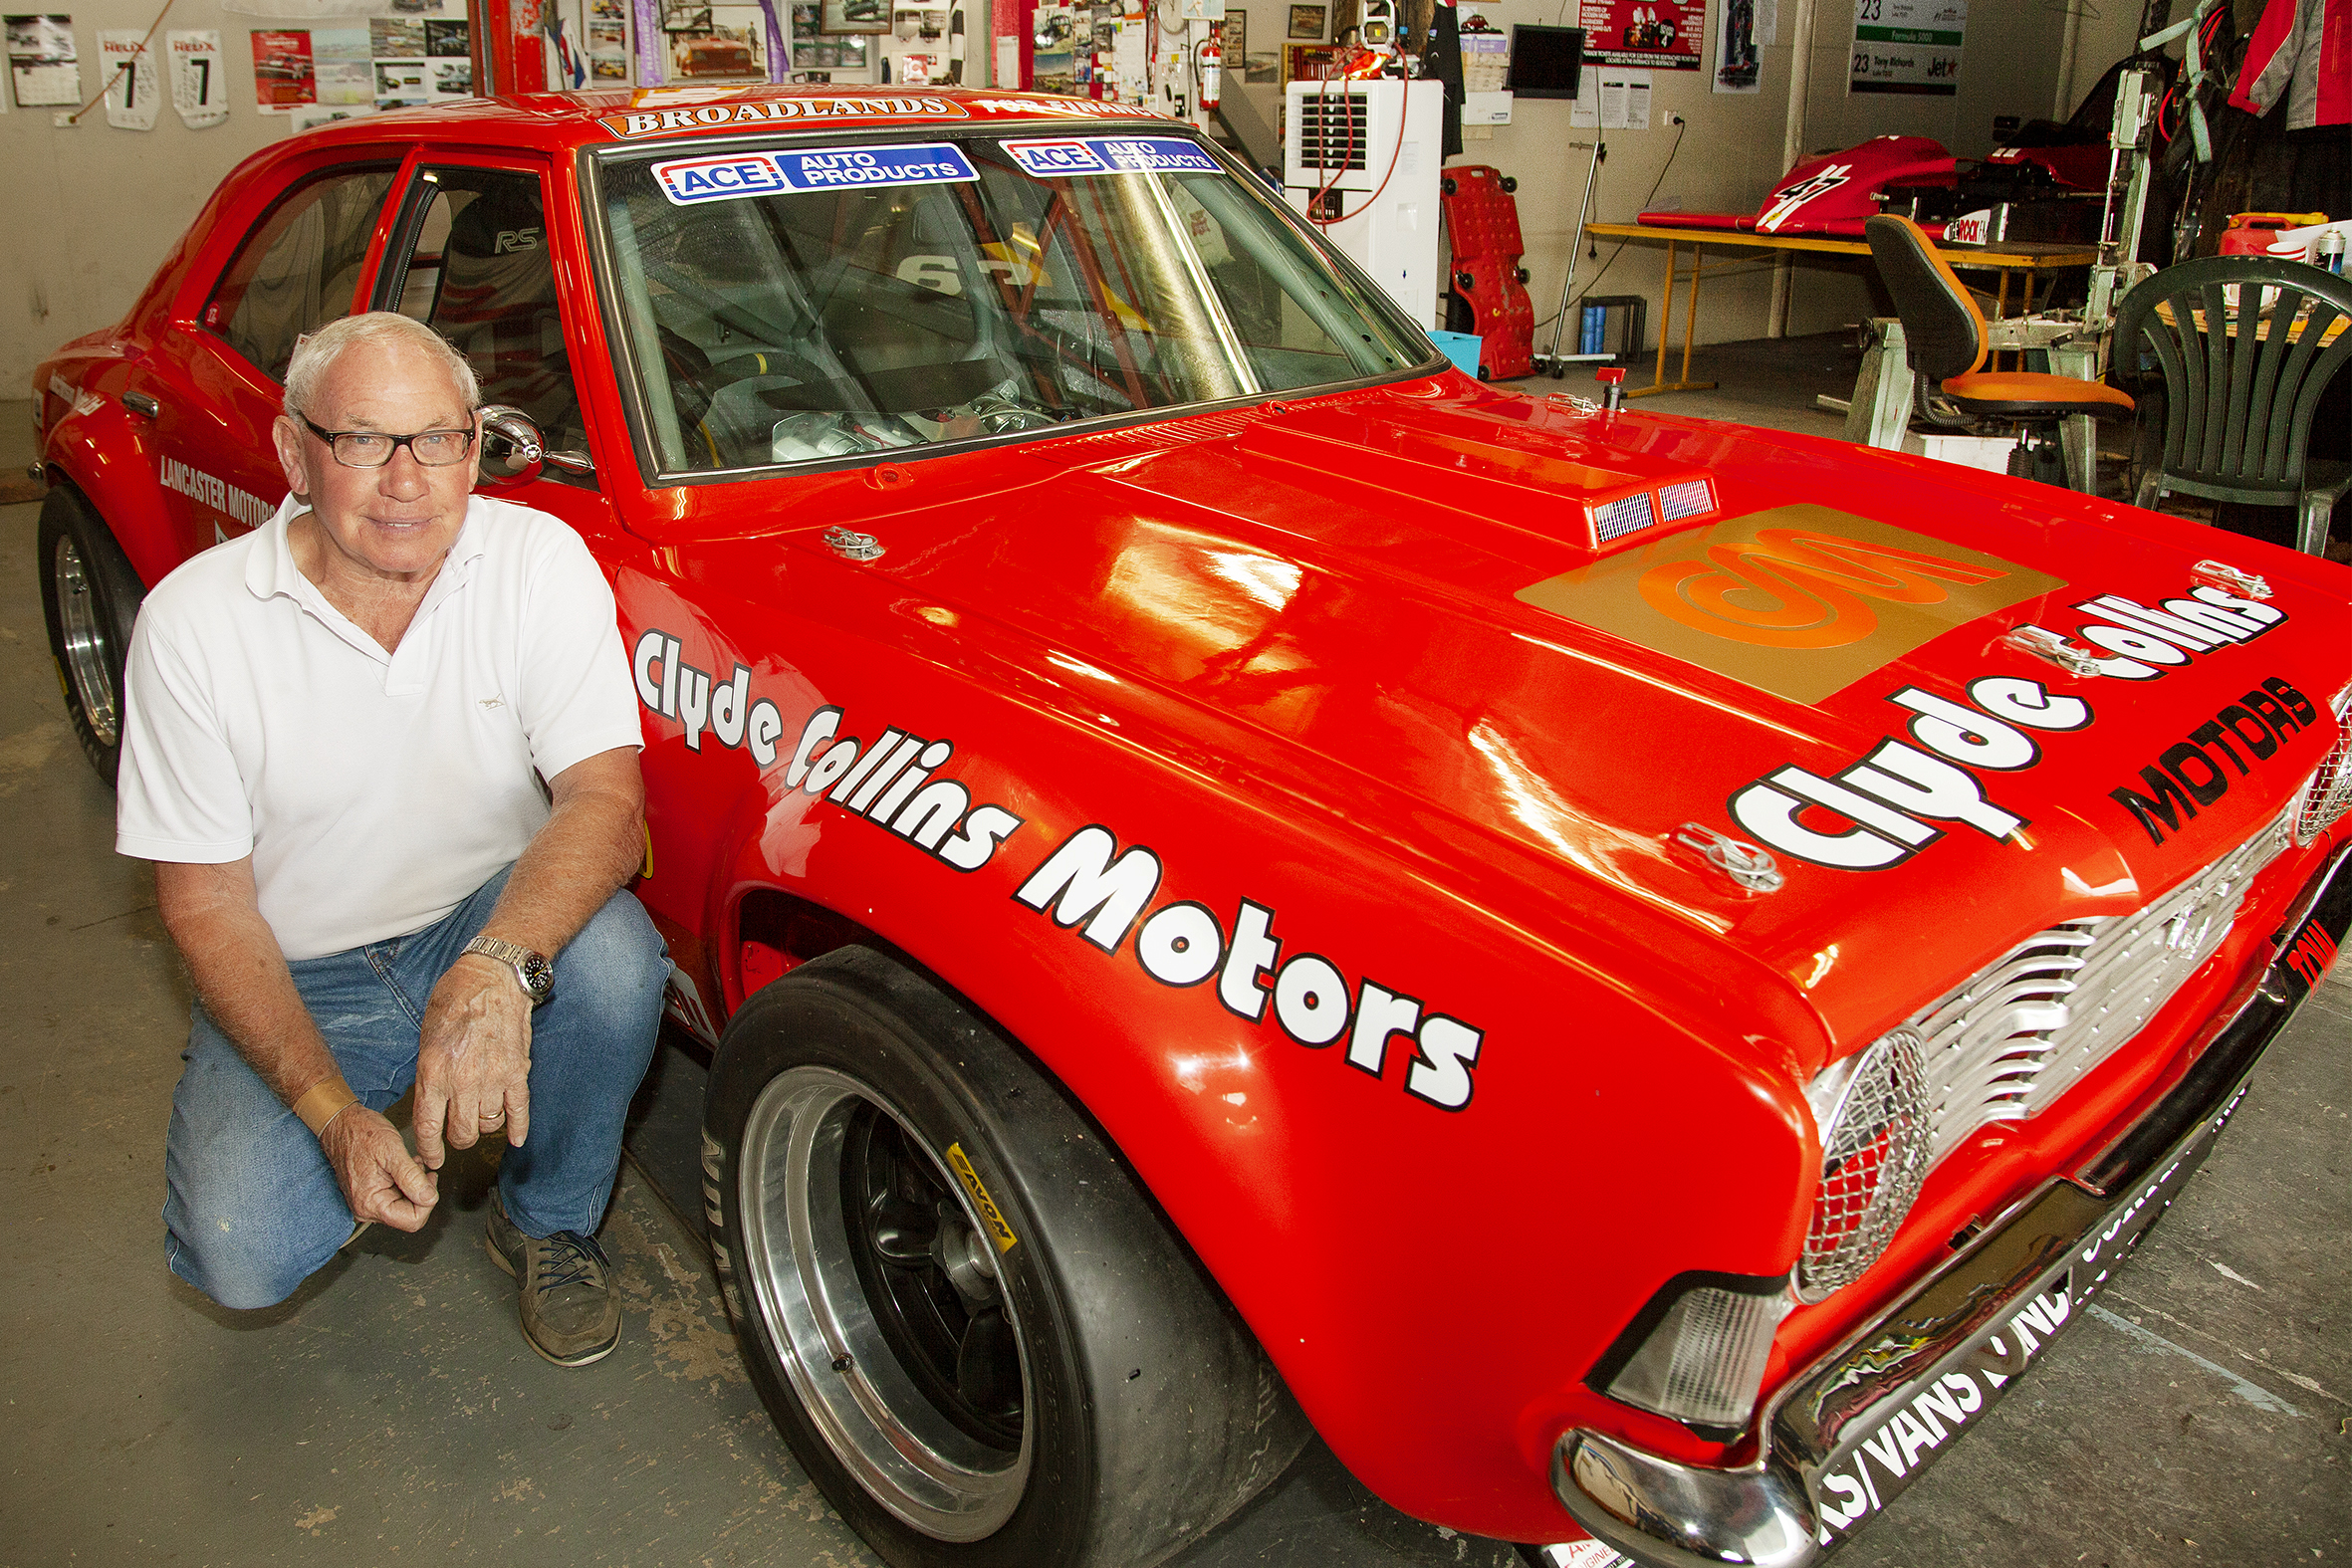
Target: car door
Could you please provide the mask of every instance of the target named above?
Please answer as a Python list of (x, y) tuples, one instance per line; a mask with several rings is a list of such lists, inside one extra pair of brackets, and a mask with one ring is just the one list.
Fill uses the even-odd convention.
[[(557, 515), (590, 539), (614, 529), (613, 514), (597, 481), (581, 383), (572, 355), (578, 312), (593, 310), (588, 299), (565, 299), (565, 278), (586, 278), (586, 267), (559, 268), (546, 164), (532, 159), (449, 157), (426, 159), (411, 173), (372, 296), (377, 308), (398, 311), (435, 328), (465, 355), (479, 379), (482, 403), (518, 408), (536, 424), (552, 457), (536, 480), (498, 493)], [(492, 472), (494, 454), (486, 453), (485, 474)]]
[(270, 431), (281, 410), (285, 369), (300, 336), (353, 310), (386, 197), (397, 182), (400, 153), (349, 154), (298, 175), (253, 219), (203, 288), (193, 324), (132, 369), (123, 402), (153, 423), (168, 529), (181, 559), (256, 527), (274, 512), (287, 490)]

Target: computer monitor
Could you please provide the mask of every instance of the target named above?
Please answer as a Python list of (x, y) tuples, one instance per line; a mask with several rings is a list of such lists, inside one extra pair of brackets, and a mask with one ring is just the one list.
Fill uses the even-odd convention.
[(1514, 25), (1506, 89), (1518, 97), (1543, 99), (1575, 99), (1578, 95), (1586, 34), (1583, 29), (1541, 25)]

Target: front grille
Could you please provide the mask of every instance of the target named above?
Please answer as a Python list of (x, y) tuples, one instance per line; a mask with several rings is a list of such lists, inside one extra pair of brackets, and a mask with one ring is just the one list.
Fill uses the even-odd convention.
[(2146, 1024), (2227, 938), (2253, 877), (2289, 845), (2288, 817), (2284, 815), (2172, 893), (2134, 915), (2076, 920), (2046, 930), (2012, 948), (1962, 987), (1908, 1021), (1926, 1040), (1926, 1066), (1931, 1094), (1932, 1165), (1991, 1122), (2023, 1120), (2043, 1111)]
[(1927, 1136), (1930, 1090), (1921, 1059), (1921, 1042), (1914, 1030), (1896, 1028), (1862, 1055), (1822, 1133), (1822, 1175), (1797, 1271), (1798, 1298), (1814, 1302), (1860, 1277), (1878, 1257), (1901, 1225), (1932, 1167)]
[[(2343, 734), (2321, 763), (2299, 806), (2294, 826), (2297, 843), (2312, 842), (2352, 807), (2352, 733)], [(2352, 718), (2352, 688), (2347, 688), (2331, 705), (2341, 730)]]
[(1303, 96), (1297, 105), (1298, 162), (1303, 168), (1328, 173), (1344, 170), (1363, 170), (1366, 166), (1369, 102), (1362, 94), (1316, 92)]

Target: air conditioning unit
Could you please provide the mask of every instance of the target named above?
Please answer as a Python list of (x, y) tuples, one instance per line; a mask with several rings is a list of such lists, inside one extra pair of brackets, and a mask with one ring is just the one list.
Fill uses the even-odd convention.
[(1423, 328), (1434, 327), (1442, 279), (1439, 190), (1444, 90), (1441, 82), (1376, 79), (1360, 81), (1293, 81), (1286, 91), (1285, 194), (1293, 208), (1312, 219), (1327, 240), (1354, 261)]

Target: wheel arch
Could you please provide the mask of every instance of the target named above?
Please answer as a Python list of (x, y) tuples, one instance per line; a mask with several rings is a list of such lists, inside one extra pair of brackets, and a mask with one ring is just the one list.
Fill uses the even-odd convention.
[[(761, 1294), (760, 1335), (772, 1339), (780, 1328), (754, 1278), (760, 1247), (731, 1251), (743, 1216), (738, 1172), (746, 1150), (728, 1141), (737, 1116), (766, 1097), (757, 1090), (777, 1038), (804, 1039), (808, 1017), (839, 1016), (839, 998), (856, 998), (928, 1050), (953, 1080), (946, 1128), (889, 1112), (925, 1143), (941, 1186), (963, 1184), (1003, 1239), (1047, 1289), (1021, 1295), (1031, 1329), (1051, 1323), (1050, 1338), (1085, 1370), (1078, 1384), (1043, 1369), (1044, 1345), (1028, 1343), (1034, 1415), (1055, 1424), (1081, 1408), (1109, 1418), (1110, 1442), (1091, 1456), (1090, 1485), (1053, 1460), (1040, 1473), (1046, 1531), (1090, 1544), (1082, 1560), (1103, 1565), (1153, 1562), (1207, 1531), (1289, 1465), (1311, 1430), (1260, 1342), (1149, 1188), (1077, 1095), (1014, 1035), (909, 953), (868, 935), (807, 959), (792, 971), (822, 989), (814, 996), (782, 981), (762, 988), (734, 1015), (713, 1067), (704, 1154), (705, 1204), (718, 1229), (720, 1273), (731, 1313), (749, 1326), (754, 1292)], [(926, 1054), (896, 1041), (878, 1046), (818, 1046), (818, 1061), (885, 1086), (906, 1072), (881, 1063)], [(1058, 1474), (1080, 1483), (1089, 1502), (1051, 1490)], [(1191, 1419), (1168, 1419), (1169, 1400), (1181, 1401)], [(1035, 1517), (1022, 1536), (1037, 1546)], [(814, 912), (794, 911), (809, 932)]]
[[(66, 489), (113, 536), (145, 588), (150, 589), (185, 558), (172, 534), (152, 445), (139, 425), (112, 398), (92, 397), (97, 407), (69, 413), (53, 425), (44, 439), (43, 476), (51, 492)], [(135, 454), (135, 464), (109, 453)]]
[[(1626, 1099), (1645, 1067), (1621, 1067), (1605, 1080), (1578, 1081), (1573, 1063), (1555, 1057), (1524, 1084), (1481, 1083), (1480, 1094), (1515, 1095), (1520, 1103), (1481, 1132), (1394, 1092), (1400, 1073), (1391, 1059), (1381, 1124), (1352, 1130), (1248, 1076), (1178, 1090), (1150, 1013), (1158, 989), (1135, 972), (1104, 1007), (1103, 953), (994, 897), (952, 906), (906, 894), (908, 849), (886, 833), (843, 831), (819, 855), (780, 857), (770, 798), (748, 792), (709, 893), (714, 969), (732, 1009), (780, 958), (769, 980), (843, 946), (870, 946), (925, 977), (990, 1021), (1077, 1105), (1148, 1196), (1168, 1232), (1257, 1337), (1318, 1431), (1364, 1482), (1406, 1510), (1540, 1533), (1561, 1523), (1532, 1455), (1549, 1441), (1535, 1429), (1591, 1414), (1581, 1380), (1592, 1360), (1661, 1282), (1693, 1265), (1690, 1246), (1658, 1218), (1673, 1213), (1708, 1230), (1705, 1263), (1769, 1273), (1775, 1251), (1795, 1252), (1816, 1174), (1808, 1127), (1794, 1125), (1771, 1074), (1669, 1023), (1648, 1002), (1602, 976), (1559, 971), (1538, 1009), (1647, 1021), (1652, 1059), (1731, 1063), (1681, 1102)], [(1610, 1115), (1624, 1118), (1594, 1158), (1626, 1173), (1611, 1213), (1563, 1209), (1569, 1250), (1620, 1261), (1622, 1281), (1583, 1281), (1574, 1295), (1547, 1306), (1531, 1277), (1497, 1327), (1498, 1345), (1465, 1352), (1479, 1365), (1545, 1319), (1552, 1335), (1541, 1372), (1498, 1367), (1490, 1398), (1463, 1399), (1475, 1377), (1428, 1368), (1387, 1387), (1363, 1374), (1390, 1347), (1444, 1327), (1427, 1300), (1366, 1310), (1331, 1259), (1391, 1226), (1437, 1241), (1435, 1257), (1461, 1259), (1492, 1227), (1475, 1219), (1450, 1240), (1431, 1217), (1472, 1198), (1484, 1172), (1524, 1167), (1524, 1158), (1473, 1152), (1479, 1146), (1604, 1125)], [(1702, 1172), (1659, 1179), (1672, 1156), (1628, 1157), (1648, 1139), (1667, 1152), (1691, 1139), (1672, 1130), (1692, 1114), (1719, 1130), (1739, 1120), (1759, 1127), (1749, 1182), (1723, 1188)], [(1230, 1173), (1237, 1143), (1223, 1100), (1243, 1092), (1269, 1108), (1242, 1176)], [(1339, 1065), (1336, 1051), (1273, 1045), (1267, 1056), (1290, 1052), (1342, 1096), (1372, 1081)], [(1433, 1409), (1451, 1409), (1425, 1433), (1400, 1433), (1383, 1413), (1427, 1383)], [(1366, 1194), (1352, 1214), (1336, 1211), (1327, 1176), (1339, 1163), (1394, 1191)], [(1415, 1117), (1434, 1131), (1421, 1148), (1402, 1129)], [(1572, 1082), (1598, 1122), (1559, 1092)], [(1538, 1100), (1568, 1112), (1565, 1123), (1529, 1106)], [(1475, 1455), (1462, 1447), (1466, 1425), (1482, 1432)], [(1024, 871), (1044, 856), (1042, 839), (1018, 863)], [(1776, 1188), (1805, 1200), (1775, 1211)], [(1392, 1221), (1365, 1214), (1395, 1198)], [(1525, 1476), (1496, 1473), (1505, 1455)]]

